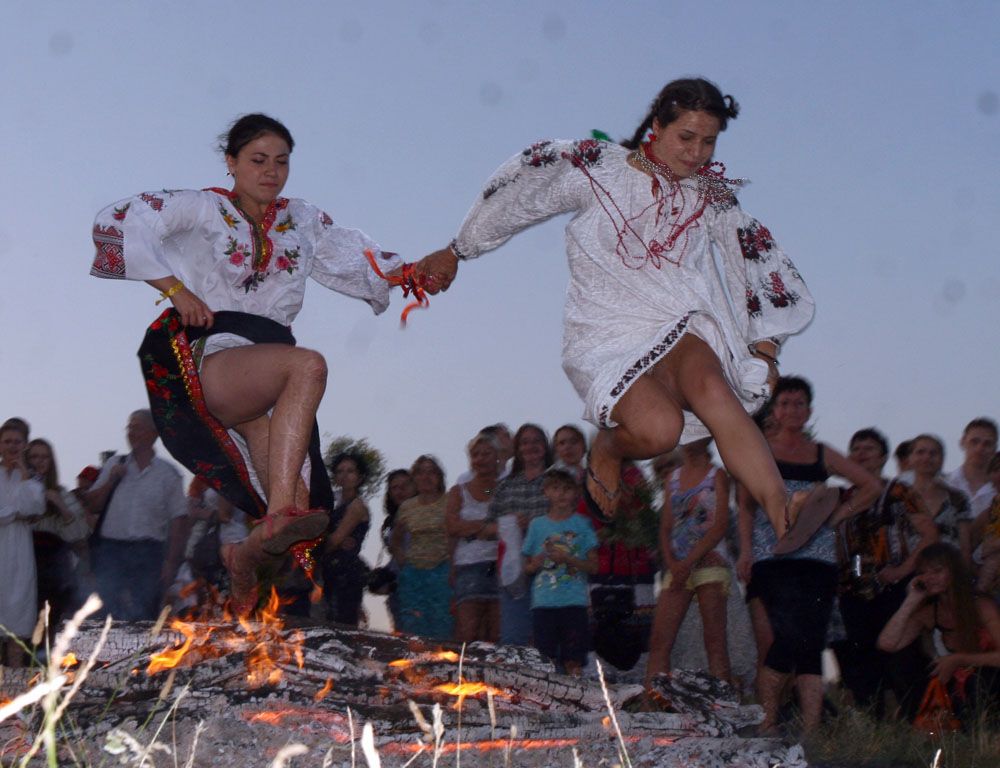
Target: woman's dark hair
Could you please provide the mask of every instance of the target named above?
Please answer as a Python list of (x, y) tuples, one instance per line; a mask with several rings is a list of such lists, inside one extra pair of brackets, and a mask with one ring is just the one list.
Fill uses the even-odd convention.
[(988, 465), (987, 472), (992, 473), (1000, 469), (1000, 452), (996, 452), (990, 460)]
[(629, 149), (637, 149), (656, 120), (663, 127), (674, 121), (685, 111), (704, 111), (719, 119), (720, 131), (726, 130), (728, 119), (735, 119), (739, 112), (739, 105), (731, 95), (723, 95), (715, 84), (703, 78), (687, 78), (672, 81), (663, 88), (652, 103), (648, 113), (638, 127), (630, 140), (623, 141), (622, 145)]
[(554, 443), (561, 431), (568, 431), (574, 433), (580, 440), (586, 448), (587, 444), (586, 436), (580, 428), (573, 424), (568, 423), (561, 426), (554, 431), (552, 439)]
[(804, 377), (794, 376), (781, 376), (774, 388), (771, 399), (772, 404), (776, 402), (779, 395), (788, 392), (801, 392), (806, 396), (807, 402), (811, 407), (813, 399), (813, 392), (811, 384)]
[(919, 441), (927, 441), (936, 445), (943, 459), (945, 455), (945, 449), (944, 442), (937, 436), (927, 433), (923, 433), (911, 439), (911, 452)]
[(930, 566), (944, 566), (951, 575), (949, 590), (955, 618), (955, 632), (958, 652), (973, 652), (977, 650), (976, 633), (980, 622), (975, 600), (976, 596), (973, 587), (973, 577), (958, 548), (946, 542), (936, 542), (922, 549), (916, 557), (915, 568), (918, 572), (923, 568)]
[(913, 446), (913, 439), (905, 440), (899, 443), (894, 453), (894, 456), (898, 461), (905, 462), (909, 457), (912, 452)]
[(855, 443), (862, 440), (866, 440), (874, 442), (878, 444), (880, 448), (882, 456), (887, 457), (889, 453), (889, 446), (887, 438), (878, 430), (873, 427), (860, 429), (852, 435), (849, 443), (849, 447), (853, 447)]
[(515, 476), (524, 470), (524, 465), (519, 455), (520, 442), (527, 431), (536, 431), (542, 438), (544, 445), (544, 466), (547, 467), (551, 466), (553, 462), (553, 451), (547, 434), (541, 426), (533, 423), (525, 423), (519, 427), (513, 438), (513, 445), (514, 457), (511, 465), (510, 476)]
[(351, 451), (338, 453), (329, 464), (331, 475), (335, 475), (339, 465), (345, 461), (352, 461), (355, 465), (360, 477), (359, 489), (364, 486), (370, 476), (371, 470), (369, 465), (365, 458), (359, 453)]
[(254, 113), (244, 115), (237, 119), (226, 133), (219, 137), (219, 149), (226, 155), (235, 158), (245, 145), (265, 134), (273, 134), (284, 140), (287, 144), (290, 153), (294, 147), (294, 141), (290, 132), (281, 122), (262, 113)]
[(416, 459), (413, 463), (410, 470), (411, 476), (415, 475), (420, 464), (428, 464), (432, 466), (438, 477), (438, 489), (442, 494), (447, 490), (444, 471), (439, 461), (433, 456), (429, 454), (423, 454)]
[(402, 476), (406, 477), (410, 477), (410, 473), (408, 469), (399, 468), (391, 471), (386, 475), (385, 484), (386, 491), (384, 497), (384, 516), (381, 529), (384, 535), (390, 531), (394, 525), (396, 515), (400, 506), (392, 497), (389, 491), (390, 486), (395, 479)]

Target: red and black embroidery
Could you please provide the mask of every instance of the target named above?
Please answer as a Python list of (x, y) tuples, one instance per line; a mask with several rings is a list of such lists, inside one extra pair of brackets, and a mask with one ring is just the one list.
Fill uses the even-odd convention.
[(113, 212), (112, 217), (115, 221), (123, 222), (130, 207), (132, 203), (127, 203), (120, 207), (116, 207)]
[(125, 262), (123, 250), (124, 239), (122, 230), (110, 225), (103, 227), (99, 224), (95, 224), (92, 237), (96, 247), (96, 254), (91, 269), (91, 274), (98, 277), (125, 279)]
[(324, 227), (328, 227), (333, 225), (334, 223), (333, 219), (325, 212), (321, 211), (320, 214), (320, 222)]
[(760, 261), (766, 258), (765, 254), (775, 248), (775, 242), (770, 232), (765, 226), (755, 220), (746, 228), (737, 228), (737, 236), (744, 259), (754, 261)]
[(775, 308), (784, 308), (795, 305), (801, 296), (785, 286), (781, 275), (777, 272), (770, 272), (767, 280), (762, 280), (761, 287), (765, 295)]
[[(647, 370), (669, 352), (685, 331), (691, 315), (689, 314), (682, 317), (674, 327), (670, 329), (664, 338), (630, 366), (610, 391), (610, 397), (616, 400), (623, 394), (633, 380)], [(611, 404), (606, 404), (601, 407), (598, 417), (601, 427), (607, 427), (611, 408)]]
[(151, 193), (142, 193), (139, 197), (141, 200), (148, 204), (151, 209), (157, 212), (163, 211), (164, 203), (164, 199)]
[(758, 294), (747, 288), (746, 295), (746, 302), (748, 315), (751, 317), (759, 317), (762, 312), (761, 302)]
[(594, 139), (586, 139), (573, 142), (572, 148), (569, 152), (563, 153), (563, 157), (567, 159), (577, 168), (592, 167), (599, 164), (603, 149), (603, 143)]
[(538, 168), (550, 165), (556, 162), (560, 158), (551, 140), (546, 140), (537, 142), (522, 152), (521, 165)]

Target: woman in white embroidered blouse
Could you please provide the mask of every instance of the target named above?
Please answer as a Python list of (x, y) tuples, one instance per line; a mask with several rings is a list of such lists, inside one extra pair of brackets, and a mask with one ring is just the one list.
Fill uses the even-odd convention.
[[(315, 415), (325, 389), (327, 368), (321, 353), (295, 346), (289, 327), (302, 306), (307, 275), (334, 291), (368, 302), (377, 314), (388, 307), (390, 286), (368, 262), (376, 260), (383, 272), (392, 273), (400, 265), (397, 255), (383, 252), (365, 233), (336, 225), (329, 215), (303, 200), (279, 197), (289, 176), (289, 160), (295, 142), (285, 125), (265, 115), (252, 114), (236, 120), (221, 146), (233, 188), (147, 192), (115, 203), (98, 214), (93, 231), (97, 252), (91, 271), (95, 276), (145, 280), (172, 303), (177, 313), (167, 313), (152, 325), (140, 353), (159, 432), (175, 457), (250, 514), (264, 519), (231, 559), (234, 598), (246, 609), (254, 597), (256, 568), (299, 542), (321, 535), (332, 499), (318, 449)], [(436, 292), (438, 285), (429, 280), (427, 290)], [(243, 495), (234, 499), (224, 488)], [(302, 476), (313, 479), (310, 490)]]
[[(585, 418), (601, 428), (592, 445), (585, 487), (588, 506), (605, 515), (613, 513), (618, 502), (621, 461), (649, 458), (711, 433), (728, 468), (759, 500), (780, 535), (785, 530), (785, 490), (766, 444), (748, 414), (764, 403), (777, 376), (776, 359), (784, 338), (802, 330), (813, 317), (813, 301), (797, 270), (764, 226), (740, 210), (731, 189), (743, 182), (725, 179), (722, 165), (712, 162), (717, 136), (739, 112), (735, 101), (703, 78), (672, 81), (660, 92), (631, 140), (621, 146), (602, 141), (539, 142), (504, 164), (487, 184), (450, 246), (427, 257), (427, 268), (453, 279), (459, 262), (498, 247), (518, 231), (560, 213), (575, 213), (566, 230), (570, 275), (564, 319), (563, 366), (585, 404)], [(713, 261), (713, 247), (722, 261), (722, 277)]]

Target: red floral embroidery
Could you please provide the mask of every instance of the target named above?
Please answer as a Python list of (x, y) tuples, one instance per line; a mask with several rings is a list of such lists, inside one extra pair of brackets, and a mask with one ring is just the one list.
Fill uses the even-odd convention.
[(522, 157), (521, 161), (522, 165), (530, 166), (536, 168), (550, 165), (554, 163), (559, 159), (551, 140), (537, 142), (522, 152)]
[(162, 211), (164, 204), (164, 199), (150, 193), (142, 193), (139, 197), (150, 206), (150, 208), (157, 212)]
[(129, 210), (131, 203), (127, 203), (120, 207), (116, 207), (112, 215), (113, 219), (120, 222), (125, 220), (128, 209)]
[(332, 226), (334, 223), (333, 219), (325, 212), (321, 212), (320, 217), (320, 221), (323, 226), (326, 227)]
[(599, 162), (603, 149), (601, 142), (593, 139), (587, 139), (574, 142), (573, 148), (570, 152), (563, 155), (576, 167), (591, 167), (595, 165)]
[(782, 279), (778, 272), (771, 272), (768, 276), (769, 280), (762, 283), (762, 287), (765, 294), (771, 303), (776, 308), (783, 308), (795, 305), (800, 298), (798, 294), (786, 288)]
[(746, 292), (746, 299), (748, 315), (752, 317), (760, 316), (762, 309), (759, 295), (748, 288)]
[(743, 256), (746, 260), (761, 261), (765, 254), (774, 248), (775, 242), (768, 228), (754, 220), (747, 228), (737, 228), (737, 236)]

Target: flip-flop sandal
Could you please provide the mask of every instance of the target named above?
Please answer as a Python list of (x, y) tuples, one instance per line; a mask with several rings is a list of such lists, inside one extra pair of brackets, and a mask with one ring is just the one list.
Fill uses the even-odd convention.
[(790, 528), (774, 547), (773, 552), (776, 555), (788, 554), (804, 546), (820, 527), (827, 522), (839, 503), (839, 489), (818, 483), (808, 494), (801, 503), (800, 511), (793, 521)]
[[(293, 545), (301, 541), (315, 539), (325, 532), (330, 517), (325, 510), (301, 510), (289, 508), (274, 515), (267, 515), (259, 521), (258, 525), (263, 526), (261, 548), (267, 555), (282, 555)], [(273, 530), (276, 518), (284, 518), (289, 521), (278, 531)]]
[[(588, 462), (585, 480), (583, 484), (583, 499), (588, 510), (596, 519), (607, 521), (611, 520), (621, 489), (620, 485), (614, 492), (610, 491), (591, 469), (588, 455)], [(593, 496), (588, 487), (589, 481), (593, 481), (606, 497), (611, 507), (610, 511), (605, 511)]]

